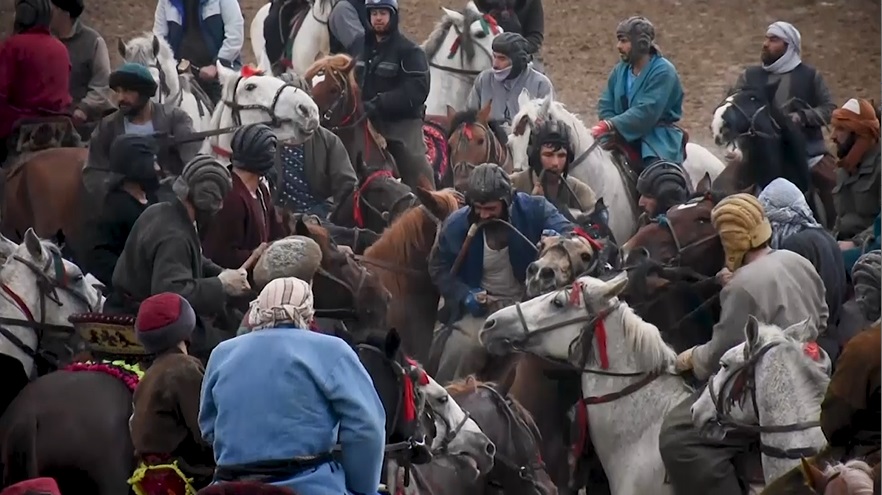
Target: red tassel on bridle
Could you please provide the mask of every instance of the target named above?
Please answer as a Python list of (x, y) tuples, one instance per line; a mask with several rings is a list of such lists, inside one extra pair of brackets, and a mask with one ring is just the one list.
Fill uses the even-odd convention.
[(585, 231), (580, 227), (575, 227), (573, 230), (574, 233), (588, 242), (592, 249), (596, 252), (600, 251), (603, 247), (601, 243), (592, 237)]
[(360, 228), (364, 228), (364, 217), (361, 210), (360, 202), (360, 198), (364, 191), (373, 180), (380, 177), (387, 177), (392, 178), (393, 176), (392, 172), (388, 170), (378, 170), (369, 175), (363, 183), (362, 185), (357, 188), (353, 195), (353, 217), (356, 227)]
[(408, 422), (414, 421), (416, 417), (415, 396), (412, 380), (405, 374), (403, 378), (404, 382), (403, 398), (404, 404), (404, 420)]
[[(594, 338), (596, 342), (597, 349), (600, 357), (600, 364), (602, 369), (608, 369), (609, 365), (609, 360), (607, 350), (607, 335), (605, 327), (605, 318), (608, 312), (604, 311), (597, 315), (595, 326)], [(583, 293), (583, 285), (578, 280), (573, 283), (570, 295), (569, 302), (571, 306), (578, 307)]]
[(257, 68), (250, 65), (246, 65), (241, 68), (240, 74), (243, 78), (247, 78), (253, 76), (259, 76), (263, 75), (263, 71)]

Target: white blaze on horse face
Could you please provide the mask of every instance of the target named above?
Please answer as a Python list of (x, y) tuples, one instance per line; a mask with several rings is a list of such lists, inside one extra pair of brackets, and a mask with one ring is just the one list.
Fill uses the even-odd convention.
[(727, 110), (732, 107), (732, 98), (731, 96), (725, 99), (722, 105), (715, 110), (711, 124), (711, 128), (712, 136), (717, 144), (720, 145), (724, 144), (722, 134), (725, 123), (723, 117)]
[(323, 74), (316, 74), (312, 79), (311, 83), (312, 87), (314, 87), (321, 83), (325, 80), (325, 75)]

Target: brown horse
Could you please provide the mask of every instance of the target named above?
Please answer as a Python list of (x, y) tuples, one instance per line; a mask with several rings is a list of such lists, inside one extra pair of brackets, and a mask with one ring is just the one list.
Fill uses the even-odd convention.
[(446, 177), (442, 177), (442, 185), (462, 191), (473, 168), (478, 165), (485, 163), (494, 163), (501, 166), (508, 174), (512, 172), (512, 159), (506, 146), (507, 138), (504, 130), (496, 123), (489, 120), (491, 105), (489, 100), (480, 110), (468, 110), (456, 113), (453, 108), (448, 106), (448, 119), (450, 123), (447, 139), (450, 151), (450, 161), (453, 165)]
[(354, 164), (359, 181), (355, 191), (335, 207), (329, 218), (332, 223), (341, 227), (363, 228), (379, 233), (389, 226), (402, 214), (416, 204), (416, 198), (410, 188), (394, 176), (394, 172), (387, 170), (378, 170), (370, 171), (359, 157)]
[(367, 249), (361, 260), (378, 274), (383, 285), (392, 294), (395, 304), (391, 305), (386, 321), (387, 327), (400, 329), (406, 351), (419, 361), (427, 360), (432, 337), (440, 295), (430, 279), (428, 271), (428, 258), (441, 224), (448, 215), (459, 208), (458, 198), (454, 192), (447, 190), (434, 192), (418, 186), (416, 194), (422, 206), (408, 211), (387, 229), (376, 243)]

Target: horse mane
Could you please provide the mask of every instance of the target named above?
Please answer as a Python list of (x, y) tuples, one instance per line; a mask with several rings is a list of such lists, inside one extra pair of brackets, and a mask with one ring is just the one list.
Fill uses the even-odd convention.
[[(432, 60), (441, 48), (446, 38), (447, 33), (457, 22), (446, 14), (442, 18), (435, 26), (432, 32), (422, 46), (426, 55), (428, 60)], [(474, 43), (474, 39), (469, 29), (463, 29), (460, 38), (459, 46), (470, 60), (475, 55)], [(467, 7), (462, 10), (457, 12), (463, 15), (464, 20), (463, 24), (467, 27), (476, 21), (482, 19), (482, 14)]]
[(645, 371), (666, 371), (673, 366), (678, 355), (664, 340), (658, 328), (640, 317), (626, 302), (620, 301), (621, 322), (627, 344), (634, 353), (638, 365)]
[(143, 34), (132, 39), (125, 43), (126, 51), (132, 58), (127, 61), (149, 66), (154, 62), (153, 44), (154, 36), (157, 40), (160, 48), (158, 58), (165, 61), (174, 60), (174, 54), (168, 42), (162, 36), (156, 36), (151, 32), (144, 32)]
[[(481, 385), (488, 386), (496, 390), (496, 383), (490, 382), (482, 382), (473, 375), (468, 376), (448, 384), (445, 388), (449, 394), (455, 398), (461, 396), (477, 393)], [(540, 432), (531, 413), (519, 402), (513, 397), (507, 396), (510, 402), (510, 406), (515, 415), (524, 422), (534, 436), (538, 445), (543, 440)]]
[(326, 254), (335, 251), (335, 246), (329, 232), (323, 227), (317, 224), (305, 223), (306, 226), (309, 231), (311, 238), (318, 244), (321, 249), (323, 254)]
[(319, 71), (331, 72), (341, 74), (346, 80), (351, 89), (355, 94), (356, 98), (360, 98), (359, 93), (360, 89), (355, 76), (355, 71), (352, 64), (353, 59), (349, 55), (343, 54), (336, 54), (323, 57), (315, 61), (306, 71), (302, 79), (309, 82)]
[[(479, 110), (469, 109), (456, 113), (451, 120), (446, 137), (448, 141), (461, 125), (466, 124), (479, 124), (478, 117)], [(493, 133), (499, 142), (504, 145), (508, 142), (508, 134), (499, 122), (491, 120), (487, 124), (489, 128)]]
[(826, 467), (821, 474), (828, 480), (837, 474), (845, 484), (848, 493), (859, 495), (872, 495), (874, 491), (873, 468), (867, 463), (861, 460), (850, 460), (843, 464), (839, 463), (832, 464)]

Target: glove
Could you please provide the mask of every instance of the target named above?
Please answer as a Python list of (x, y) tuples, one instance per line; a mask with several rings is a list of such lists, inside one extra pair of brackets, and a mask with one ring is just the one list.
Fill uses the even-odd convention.
[(480, 289), (472, 289), (464, 300), (464, 305), (467, 311), (474, 317), (480, 317), (486, 315), (486, 309), (482, 303), (478, 299), (479, 294), (484, 292)]
[(560, 235), (557, 231), (550, 229), (544, 229), (541, 234), (542, 237), (557, 237)]
[(370, 117), (375, 116), (379, 109), (379, 97), (372, 98), (373, 99), (363, 103), (363, 109), (364, 113)]
[(604, 135), (612, 132), (613, 130), (612, 124), (607, 120), (603, 120), (593, 126), (590, 131), (592, 136), (597, 139)]
[(218, 276), (218, 278), (221, 282), (225, 293), (230, 296), (240, 296), (245, 294), (251, 289), (247, 277), (247, 271), (243, 269), (224, 269)]
[(677, 356), (675, 364), (675, 370), (679, 372), (691, 370), (693, 369), (693, 365), (692, 356), (694, 350), (694, 346), (684, 351)]

